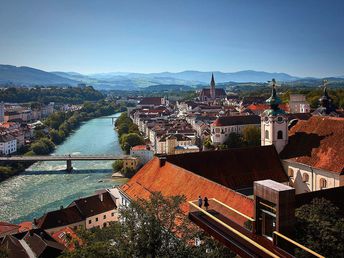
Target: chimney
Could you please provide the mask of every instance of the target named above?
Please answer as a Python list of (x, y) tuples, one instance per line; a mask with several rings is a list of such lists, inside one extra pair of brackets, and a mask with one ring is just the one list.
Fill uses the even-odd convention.
[(37, 225), (37, 219), (35, 217), (33, 221), (34, 225)]
[(163, 167), (165, 165), (167, 158), (165, 157), (159, 157), (160, 165), (160, 167)]
[(103, 201), (103, 194), (101, 194), (103, 193), (99, 194), (99, 198), (102, 203)]

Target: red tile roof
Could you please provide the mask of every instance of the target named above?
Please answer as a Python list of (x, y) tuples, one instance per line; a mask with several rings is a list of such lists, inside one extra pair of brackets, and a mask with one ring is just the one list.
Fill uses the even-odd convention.
[(280, 156), (284, 159), (288, 159), (317, 168), (327, 170), (335, 173), (344, 174), (344, 118), (314, 116), (307, 120), (300, 121), (294, 126), (293, 126), (289, 132), (289, 143), (281, 153)]
[[(253, 217), (254, 213), (254, 209), (253, 200), (222, 185), (216, 183), (210, 180), (171, 163), (167, 161), (164, 166), (160, 167), (160, 161), (158, 157), (155, 157), (136, 173), (137, 174), (125, 184), (120, 187), (121, 191), (133, 199), (141, 198), (148, 199), (151, 193), (160, 191), (163, 195), (167, 196), (184, 195), (188, 201), (198, 200), (197, 199), (200, 194), (202, 197), (215, 198), (228, 205), (249, 216)], [(188, 204), (185, 203), (182, 208), (185, 213), (187, 213), (189, 208)], [(237, 221), (243, 223), (244, 221)]]
[(142, 100), (138, 103), (141, 105), (162, 105), (162, 98), (160, 97), (144, 97), (146, 98), (142, 98)]
[(19, 228), (19, 226), (14, 224), (12, 224), (5, 222), (0, 222), (0, 235), (6, 235), (6, 233), (10, 233), (15, 231), (18, 232)]
[[(78, 242), (80, 246), (82, 245), (82, 241), (72, 229), (68, 227), (66, 227), (52, 234), (52, 237), (59, 243), (64, 245), (69, 251), (73, 251), (75, 248), (74, 240)], [(70, 238), (69, 240), (67, 236), (67, 234)]]
[(133, 152), (134, 151), (143, 150), (147, 150), (147, 146), (145, 145), (139, 145), (132, 147)]

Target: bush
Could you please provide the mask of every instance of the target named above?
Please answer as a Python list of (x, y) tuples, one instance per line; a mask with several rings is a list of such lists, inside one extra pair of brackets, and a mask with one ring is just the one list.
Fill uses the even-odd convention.
[(118, 160), (114, 162), (113, 162), (112, 166), (113, 170), (113, 172), (117, 172), (122, 170), (123, 166), (123, 162), (122, 160)]
[(122, 135), (120, 139), (121, 147), (128, 155), (130, 151), (130, 148), (135, 146), (144, 144), (144, 140), (142, 136), (141, 136), (136, 133), (128, 133), (130, 134), (126, 134)]
[(122, 168), (121, 173), (124, 177), (129, 178), (133, 177), (136, 173), (137, 171), (131, 168), (127, 168), (129, 167), (123, 169)]

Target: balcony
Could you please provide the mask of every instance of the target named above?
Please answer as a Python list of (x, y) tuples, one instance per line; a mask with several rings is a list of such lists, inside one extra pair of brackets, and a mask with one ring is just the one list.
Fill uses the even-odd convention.
[(259, 235), (255, 233), (256, 226), (256, 222), (253, 218), (249, 217), (233, 208), (219, 201), (214, 198), (210, 198), (208, 210), (198, 207), (198, 201), (189, 201), (189, 219), (222, 243), (242, 257), (285, 257), (285, 258), (302, 256), (303, 257), (324, 257), (311, 250), (293, 240), (274, 230), (272, 239)]

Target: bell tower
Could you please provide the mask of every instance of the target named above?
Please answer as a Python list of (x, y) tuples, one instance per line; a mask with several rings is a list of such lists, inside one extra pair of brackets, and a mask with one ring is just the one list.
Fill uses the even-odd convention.
[(284, 111), (278, 107), (282, 103), (281, 99), (277, 96), (276, 89), (276, 82), (274, 78), (270, 83), (272, 88), (272, 92), (270, 97), (265, 102), (271, 107), (264, 111), (261, 115), (261, 145), (263, 146), (270, 145), (274, 145), (278, 153), (280, 153), (288, 142), (288, 119)]

